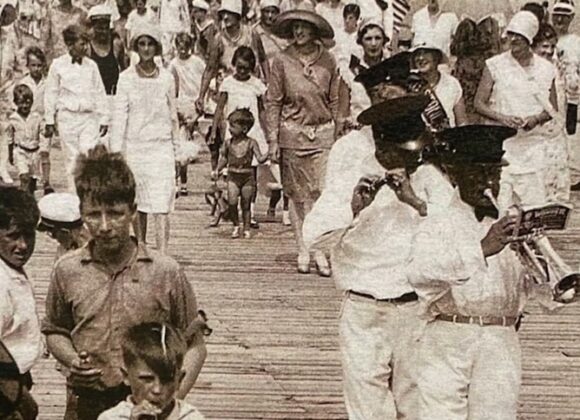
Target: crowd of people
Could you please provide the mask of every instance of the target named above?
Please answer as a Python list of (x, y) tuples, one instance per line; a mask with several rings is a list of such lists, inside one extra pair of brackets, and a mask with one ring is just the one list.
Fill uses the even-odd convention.
[[(257, 222), (258, 183), (268, 178), (268, 217), (274, 217), (279, 200), (283, 200), (283, 224), (292, 225), (297, 248), (297, 272), (310, 273), (312, 256), (319, 276), (332, 277), (345, 296), (339, 322), (346, 408), (351, 419), (516, 419), (521, 370), (517, 329), (531, 289), (552, 309), (563, 305), (580, 285), (567, 285), (567, 290), (536, 288), (508, 244), (518, 221), (509, 208), (569, 202), (571, 191), (580, 190), (580, 147), (576, 131), (580, 83), (580, 36), (570, 31), (577, 7), (572, 0), (552, 3), (454, 0), (325, 0), (316, 4), (309, 0), (164, 0), (52, 2), (0, 0), (0, 358), (12, 367), (0, 380), (0, 414), (17, 419), (36, 419), (39, 409), (30, 394), (31, 368), (46, 348), (67, 378), (67, 419), (175, 418), (198, 419), (203, 415), (182, 400), (194, 385), (206, 357), (204, 336), (209, 330), (182, 269), (168, 254), (170, 219), (177, 198), (188, 193), (188, 167), (202, 143), (208, 148), (211, 160), (206, 199), (213, 208), (212, 228), (225, 220), (233, 224), (232, 238), (250, 239)], [(23, 268), (34, 252), (36, 230), (46, 232), (59, 243), (48, 292), (45, 319), (39, 323), (31, 284)], [(51, 177), (51, 149), (58, 140), (66, 158), (67, 192), (56, 192)], [(145, 246), (149, 221), (155, 228), (155, 251)]]

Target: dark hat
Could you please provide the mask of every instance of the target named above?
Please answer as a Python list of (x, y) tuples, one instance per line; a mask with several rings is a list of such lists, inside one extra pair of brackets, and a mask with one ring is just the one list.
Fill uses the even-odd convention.
[(509, 127), (498, 125), (468, 125), (444, 130), (438, 134), (438, 139), (446, 145), (445, 149), (441, 153), (442, 160), (448, 163), (481, 164), (494, 164), (507, 165), (507, 162), (502, 158), (505, 152), (503, 149), (503, 142), (517, 133), (517, 130)]
[(389, 83), (399, 85), (405, 85), (411, 70), (411, 53), (407, 52), (401, 52), (367, 69), (362, 71), (356, 76), (355, 81), (361, 83), (367, 90), (382, 83)]
[(403, 149), (413, 151), (420, 151), (426, 145), (432, 143), (431, 137), (422, 135), (426, 133), (426, 127), (422, 117), (422, 113), (430, 100), (424, 95), (412, 95), (391, 99), (372, 106), (360, 114), (358, 118), (358, 122), (364, 125), (372, 125), (375, 142), (379, 148), (383, 144), (387, 143), (396, 145)]

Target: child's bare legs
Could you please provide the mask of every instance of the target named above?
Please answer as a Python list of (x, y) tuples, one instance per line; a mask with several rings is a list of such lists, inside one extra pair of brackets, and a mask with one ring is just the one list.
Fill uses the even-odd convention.
[(228, 194), (229, 216), (233, 224), (234, 228), (234, 232), (233, 237), (236, 232), (239, 237), (239, 227), (238, 206), (238, 202), (241, 192), (239, 187), (233, 178), (237, 175), (235, 174), (228, 174), (228, 180), (227, 184)]
[(160, 213), (158, 214), (154, 214), (153, 216), (155, 227), (155, 233), (157, 250), (163, 254), (167, 254), (168, 242), (169, 242), (170, 226), (169, 215), (166, 213)]
[(248, 238), (250, 237), (251, 217), (251, 209), (252, 201), (255, 195), (256, 191), (255, 178), (252, 178), (243, 185), (241, 189), (241, 202), (243, 222), (244, 237)]
[[(259, 228), (258, 222), (256, 221), (255, 216), (255, 205), (257, 198), (257, 186), (253, 191), (250, 201), (250, 225), (248, 225), (252, 228)], [(257, 175), (258, 170), (258, 166), (254, 166), (253, 168), (252, 166), (254, 180), (257, 180), (258, 174)], [(242, 199), (243, 197), (243, 191), (242, 193)]]
[(134, 220), (133, 225), (134, 231), (139, 243), (146, 244), (147, 224), (147, 214), (140, 211), (138, 211), (137, 216)]

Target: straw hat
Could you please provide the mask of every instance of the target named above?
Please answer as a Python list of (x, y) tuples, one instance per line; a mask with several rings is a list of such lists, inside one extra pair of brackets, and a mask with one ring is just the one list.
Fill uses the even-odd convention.
[(195, 8), (207, 11), (210, 9), (210, 6), (208, 2), (204, 0), (193, 0), (192, 3), (192, 8)]
[(295, 22), (300, 21), (309, 23), (315, 26), (319, 34), (320, 38), (330, 39), (334, 38), (334, 32), (332, 27), (327, 20), (315, 12), (313, 7), (308, 2), (304, 2), (299, 6), (300, 8), (281, 13), (277, 18), (272, 27), (272, 32), (277, 36), (284, 39), (291, 39), (293, 36), (293, 26)]
[(237, 14), (242, 17), (242, 13), (243, 9), (241, 0), (222, 0), (221, 4), (218, 10), (218, 14), (222, 12), (228, 12), (232, 13)]
[(161, 55), (162, 52), (161, 35), (159, 28), (157, 26), (149, 24), (143, 24), (138, 26), (132, 36), (130, 44), (133, 51), (137, 51), (137, 42), (139, 38), (143, 36), (147, 36), (151, 38), (156, 42), (157, 46), (156, 51), (156, 55)]

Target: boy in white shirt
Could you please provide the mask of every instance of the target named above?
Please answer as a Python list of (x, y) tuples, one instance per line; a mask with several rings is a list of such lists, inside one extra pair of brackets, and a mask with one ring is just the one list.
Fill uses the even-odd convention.
[(77, 156), (93, 148), (108, 131), (109, 115), (108, 102), (100, 73), (97, 64), (86, 56), (88, 39), (88, 34), (79, 25), (71, 25), (63, 31), (64, 40), (69, 50), (67, 54), (61, 56), (54, 60), (50, 68), (46, 82), (45, 95), (45, 136), (51, 138), (55, 132), (55, 119), (57, 119), (58, 127), (67, 157), (67, 167), (69, 178), (69, 188), (74, 192), (74, 180), (72, 174)]
[(129, 329), (122, 343), (125, 383), (131, 387), (131, 397), (99, 415), (98, 420), (143, 419), (172, 420), (204, 420), (203, 416), (196, 408), (181, 400), (176, 399), (176, 392), (184, 376), (182, 368), (184, 356), (187, 350), (186, 339), (171, 326), (155, 322), (151, 322), (137, 325)]
[(147, 7), (147, 0), (137, 0), (135, 3), (135, 8), (129, 13), (125, 27), (127, 35), (125, 45), (129, 45), (132, 38), (133, 32), (134, 30), (144, 24), (153, 24), (157, 23), (157, 15), (151, 8)]
[[(180, 133), (187, 142), (193, 140), (193, 131), (197, 122), (198, 115), (194, 104), (199, 95), (202, 76), (205, 69), (205, 63), (201, 58), (192, 54), (192, 49), (195, 41), (193, 37), (185, 32), (177, 34), (175, 41), (177, 56), (170, 63), (169, 68), (176, 80), (177, 92), (177, 109), (180, 127)], [(179, 176), (181, 183), (179, 195), (188, 195), (187, 184), (187, 166), (180, 166)]]
[[(27, 193), (14, 187), (0, 187), (0, 342), (5, 349), (0, 348), (0, 354), (7, 352), (14, 362), (2, 368), (2, 373), (12, 372), (14, 376), (0, 375), (0, 418), (36, 418), (38, 407), (29, 392), (32, 382), (30, 370), (43, 351), (40, 329), (32, 285), (23, 268), (33, 253), (35, 242), (35, 229), (40, 214), (34, 198)], [(13, 387), (16, 379), (21, 396), (15, 401), (3, 392), (7, 388)]]

